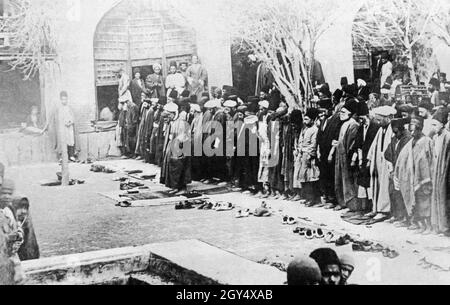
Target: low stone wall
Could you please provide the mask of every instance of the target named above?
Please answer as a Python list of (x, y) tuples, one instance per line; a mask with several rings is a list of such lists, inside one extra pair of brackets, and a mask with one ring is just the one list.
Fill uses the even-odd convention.
[[(50, 140), (47, 135), (39, 136), (35, 136), (25, 135), (19, 132), (8, 132), (10, 133), (0, 134), (0, 161), (7, 166), (17, 166), (44, 163), (57, 162), (57, 157)], [(83, 161), (89, 158), (93, 160), (101, 160), (107, 157), (120, 155), (118, 149), (115, 144), (115, 131), (103, 131), (101, 132), (86, 132), (80, 134), (80, 142), (81, 152), (79, 158)]]

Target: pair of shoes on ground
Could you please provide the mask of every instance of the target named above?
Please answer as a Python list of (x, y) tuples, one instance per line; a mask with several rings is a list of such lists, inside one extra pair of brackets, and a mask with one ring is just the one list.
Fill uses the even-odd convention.
[(243, 211), (242, 210), (238, 210), (235, 216), (235, 218), (246, 218), (250, 216), (251, 214), (249, 209), (247, 209)]
[(283, 216), (282, 224), (285, 225), (293, 225), (297, 224), (297, 222), (294, 217), (289, 217), (288, 215), (284, 215), (286, 216)]
[(185, 202), (180, 202), (175, 206), (175, 210), (185, 210), (192, 209), (194, 208), (191, 202), (187, 201), (183, 201)]
[(295, 234), (300, 234), (298, 235), (303, 236), (307, 239), (323, 239), (325, 236), (324, 232), (321, 228), (315, 229), (308, 228), (302, 227), (298, 227), (293, 230), (294, 235)]
[(132, 206), (132, 203), (128, 201), (123, 201), (116, 204), (117, 207), (127, 208)]
[(216, 204), (213, 208), (213, 210), (215, 210), (219, 212), (224, 211), (230, 211), (234, 209), (235, 208), (233, 204), (228, 202), (229, 203), (216, 203)]

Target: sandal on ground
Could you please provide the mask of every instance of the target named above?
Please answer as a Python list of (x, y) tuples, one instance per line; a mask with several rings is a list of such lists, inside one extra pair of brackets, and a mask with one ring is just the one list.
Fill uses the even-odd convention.
[(242, 211), (240, 210), (236, 212), (238, 213), (235, 214), (235, 218), (243, 218), (242, 213)]
[(307, 229), (305, 232), (305, 236), (306, 238), (311, 240), (312, 239), (314, 238), (314, 231), (311, 229)]
[(282, 224), (285, 225), (289, 224), (288, 223), (289, 217), (287, 216), (283, 216)]
[(336, 242), (336, 238), (334, 234), (332, 232), (328, 232), (324, 237), (325, 242), (331, 244), (331, 243), (335, 243)]
[(287, 224), (290, 225), (294, 225), (298, 222), (294, 219), (296, 218), (290, 217), (289, 218)]
[(325, 236), (323, 230), (320, 228), (315, 231), (315, 236), (313, 236), (317, 239), (323, 239)]

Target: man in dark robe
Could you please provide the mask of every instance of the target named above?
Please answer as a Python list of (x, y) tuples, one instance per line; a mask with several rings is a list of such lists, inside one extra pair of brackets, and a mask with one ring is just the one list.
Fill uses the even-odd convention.
[(145, 84), (141, 77), (140, 69), (135, 69), (134, 74), (134, 78), (131, 82), (130, 87), (131, 94), (133, 101), (137, 106), (140, 110), (141, 109), (142, 99), (142, 94), (147, 92), (146, 91)]
[(282, 165), (281, 173), (284, 178), (285, 186), (285, 193), (283, 199), (285, 200), (300, 199), (299, 197), (295, 198), (297, 194), (294, 191), (294, 159), (295, 141), (299, 138), (301, 130), (303, 126), (303, 118), (301, 110), (293, 110), (291, 114), (283, 117), (284, 122), (283, 127), (283, 140)]
[(215, 113), (213, 117), (213, 123), (211, 131), (211, 136), (215, 136), (214, 146), (217, 150), (218, 154), (211, 159), (212, 163), (211, 166), (213, 169), (214, 174), (214, 178), (218, 178), (221, 182), (221, 184), (229, 181), (229, 174), (227, 168), (227, 157), (226, 153), (227, 149), (226, 137), (227, 127), (227, 122), (232, 119), (229, 114), (225, 112), (225, 109), (221, 107), (216, 107)]
[(337, 205), (336, 195), (334, 186), (335, 170), (335, 155), (333, 154), (331, 159), (329, 159), (330, 153), (333, 147), (332, 142), (339, 139), (339, 132), (344, 122), (340, 120), (339, 114), (340, 108), (337, 113), (326, 119), (322, 117), (318, 135), (318, 143), (320, 156), (319, 161), (320, 177), (321, 191), (326, 204), (325, 209), (334, 209)]
[(376, 122), (370, 119), (368, 105), (364, 102), (360, 102), (358, 105), (358, 110), (357, 115), (359, 119), (360, 125), (356, 138), (354, 147), (352, 151), (352, 162), (351, 167), (353, 168), (358, 167), (357, 177), (358, 193), (358, 207), (356, 207), (356, 211), (360, 211), (367, 212), (371, 210), (371, 206), (368, 198), (369, 198), (368, 190), (370, 187), (370, 171), (368, 164), (367, 155), (380, 127)]
[(244, 194), (253, 194), (257, 193), (259, 189), (258, 184), (259, 158), (259, 146), (257, 132), (257, 128), (258, 118), (256, 114), (258, 112), (259, 104), (259, 97), (249, 97), (247, 100), (247, 108), (245, 111), (245, 115), (243, 124), (237, 136), (237, 142), (238, 156), (237, 160), (236, 171), (240, 177), (239, 182), (240, 187), (244, 190)]
[(137, 137), (139, 117), (139, 110), (136, 104), (131, 100), (126, 103), (126, 111), (127, 109), (125, 121), (126, 129), (126, 139), (127, 157), (134, 158), (135, 156)]
[[(385, 159), (393, 164), (393, 168), (396, 165), (399, 155), (408, 142), (412, 139), (410, 132), (404, 126), (410, 123), (410, 118), (404, 118), (402, 119), (396, 119), (392, 120), (391, 124), (394, 136), (385, 153)], [(394, 180), (394, 173), (391, 172), (390, 179), (389, 191), (391, 203), (391, 213), (392, 217), (390, 221), (393, 224), (398, 227), (405, 227), (409, 226), (408, 213), (407, 214), (405, 203), (403, 198), (401, 192), (395, 189)]]
[(408, 214), (411, 218), (412, 224), (408, 229), (426, 235), (432, 233), (431, 220), (431, 204), (433, 188), (433, 160), (434, 156), (432, 140), (423, 134), (424, 118), (414, 115), (411, 119), (409, 130), (412, 134), (413, 138), (404, 148), (399, 155), (395, 170), (395, 183), (396, 189), (402, 193)]
[(186, 112), (182, 111), (178, 114), (178, 106), (173, 103), (165, 105), (165, 110), (168, 114), (169, 124), (165, 134), (164, 153), (164, 160), (161, 169), (161, 176), (160, 181), (168, 188), (172, 189), (171, 193), (177, 196), (181, 195), (187, 191), (187, 185), (192, 183), (189, 160), (189, 155), (185, 155), (185, 145), (190, 146), (191, 142), (189, 126), (186, 120), (187, 116)]

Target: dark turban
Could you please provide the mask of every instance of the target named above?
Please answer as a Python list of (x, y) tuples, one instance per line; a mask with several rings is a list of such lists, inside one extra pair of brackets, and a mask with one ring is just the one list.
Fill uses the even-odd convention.
[(448, 123), (449, 109), (445, 108), (439, 108), (435, 114), (434, 113), (433, 119), (437, 121), (438, 121), (444, 125), (445, 125)]
[(158, 101), (158, 104), (163, 105), (163, 106), (167, 104), (167, 98), (165, 97), (160, 97)]
[(329, 110), (333, 108), (333, 105), (331, 99), (327, 98), (328, 99), (323, 99), (318, 102), (319, 108)]
[(305, 117), (309, 117), (312, 121), (315, 121), (317, 118), (319, 114), (319, 110), (314, 108), (308, 108), (306, 112)]
[(347, 86), (349, 84), (348, 82), (348, 78), (346, 77), (342, 77), (341, 80), (341, 87)]
[(437, 78), (433, 78), (430, 80), (430, 84), (434, 86), (435, 88), (439, 88), (440, 86), (440, 82)]
[(404, 129), (404, 126), (410, 123), (411, 121), (411, 119), (409, 118), (400, 118), (398, 119), (393, 119), (391, 122), (392, 129), (393, 128)]
[(358, 116), (367, 116), (369, 113), (369, 109), (366, 103), (364, 102), (359, 102), (358, 104), (357, 111), (358, 112), (356, 112)]
[(433, 109), (433, 104), (430, 104), (432, 103), (427, 101), (423, 100), (425, 101), (420, 102), (418, 106), (418, 108), (423, 108), (431, 112)]
[(178, 97), (178, 92), (176, 90), (172, 90), (169, 96), (169, 97), (173, 99), (177, 99)]
[(291, 114), (290, 115), (290, 121), (291, 123), (296, 125), (297, 127), (301, 127), (303, 124), (303, 115), (301, 111), (299, 110), (293, 110)]
[(339, 265), (340, 267), (340, 261), (335, 251), (329, 248), (320, 248), (322, 249), (318, 249), (311, 253), (310, 257), (316, 261), (322, 271), (326, 266), (333, 265)]
[(322, 278), (321, 271), (318, 265), (312, 258), (306, 257), (297, 257), (290, 263), (287, 269), (287, 278), (289, 286), (297, 286), (312, 285), (320, 282)]
[(356, 114), (358, 110), (358, 104), (359, 104), (357, 100), (353, 98), (348, 98), (350, 99), (347, 99), (343, 107), (344, 108), (348, 110), (351, 114)]
[(181, 93), (181, 97), (186, 98), (188, 98), (190, 95), (190, 91), (186, 89)]
[(339, 103), (343, 96), (343, 91), (339, 89), (337, 89), (333, 94), (334, 99), (336, 104)]

